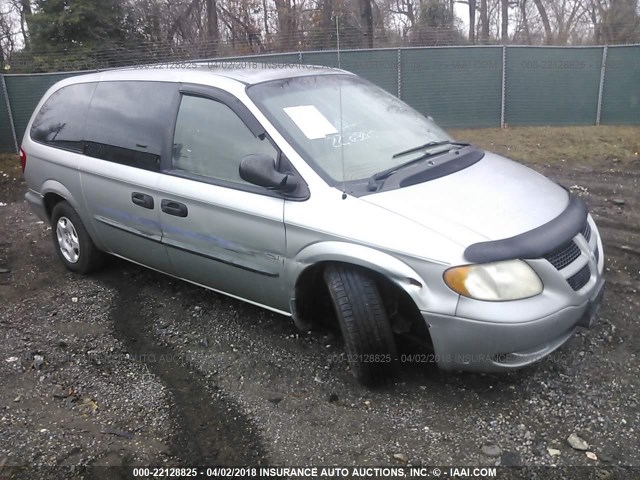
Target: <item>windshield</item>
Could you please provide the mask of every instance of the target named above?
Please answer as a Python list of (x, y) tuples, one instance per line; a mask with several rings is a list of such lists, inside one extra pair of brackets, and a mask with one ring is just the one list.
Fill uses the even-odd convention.
[(352, 75), (318, 75), (299, 77), (268, 82), (251, 86), (248, 90), (248, 94), (261, 110), (287, 139), (324, 178), (337, 182), (367, 179), (377, 173), (405, 163), (413, 158), (424, 154), (424, 149), (400, 156), (395, 154), (429, 143), (451, 140), (449, 136), (434, 123), (392, 95), (368, 82)]

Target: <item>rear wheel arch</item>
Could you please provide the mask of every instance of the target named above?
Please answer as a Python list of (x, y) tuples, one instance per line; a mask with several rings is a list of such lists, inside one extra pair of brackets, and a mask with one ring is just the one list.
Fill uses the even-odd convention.
[(51, 221), (52, 214), (55, 207), (62, 201), (66, 202), (71, 206), (81, 219), (90, 237), (96, 246), (101, 250), (106, 251), (105, 246), (95, 230), (93, 225), (82, 212), (84, 211), (83, 207), (84, 203), (81, 203), (81, 199), (74, 196), (63, 184), (58, 181), (50, 179), (44, 182), (40, 190), (43, 197), (47, 218)]
[(69, 203), (63, 200), (56, 203), (51, 214), (51, 233), (56, 253), (67, 269), (80, 274), (87, 274), (100, 268), (104, 263), (105, 255), (94, 244), (79, 215)]
[(53, 192), (47, 192), (43, 197), (47, 218), (51, 219), (52, 214), (54, 209), (57, 204), (65, 200), (66, 199), (57, 193)]
[(66, 201), (74, 210), (79, 211), (79, 202), (65, 186), (57, 180), (50, 179), (45, 181), (40, 189), (40, 191), (44, 199), (47, 216), (50, 218), (54, 208), (60, 201)]

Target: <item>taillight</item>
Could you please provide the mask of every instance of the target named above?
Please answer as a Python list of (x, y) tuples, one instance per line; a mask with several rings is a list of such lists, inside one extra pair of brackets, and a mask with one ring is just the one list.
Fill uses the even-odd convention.
[(22, 171), (24, 173), (26, 165), (27, 157), (26, 153), (25, 152), (21, 147), (20, 149), (19, 154)]

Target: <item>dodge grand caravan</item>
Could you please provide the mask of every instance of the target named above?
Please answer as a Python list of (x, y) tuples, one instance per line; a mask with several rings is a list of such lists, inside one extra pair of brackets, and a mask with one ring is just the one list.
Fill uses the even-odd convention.
[(454, 140), (430, 120), (385, 91), (346, 71), (316, 68), (292, 69), (255, 68), (240, 70), (214, 69), (194, 65), (193, 69), (117, 70), (67, 78), (51, 87), (36, 108), (24, 136), (20, 155), (28, 185), (27, 201), (40, 217), (51, 223), (54, 246), (62, 263), (73, 272), (88, 273), (101, 265), (105, 252), (291, 317), (300, 329), (331, 317), (341, 326), (349, 366), (359, 381), (367, 385), (390, 380), (400, 364), (396, 342), (403, 337), (424, 342), (442, 369), (489, 371), (514, 369), (533, 363), (561, 346), (579, 326), (591, 327), (603, 290), (603, 249), (597, 227), (580, 198), (519, 163)]

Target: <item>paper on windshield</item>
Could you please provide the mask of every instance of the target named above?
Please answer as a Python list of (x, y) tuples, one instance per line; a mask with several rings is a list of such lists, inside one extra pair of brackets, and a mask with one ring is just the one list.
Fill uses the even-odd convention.
[(304, 105), (300, 106), (284, 107), (285, 112), (303, 133), (307, 138), (312, 140), (317, 139), (324, 138), (328, 135), (337, 134), (337, 130), (321, 112), (314, 105)]

